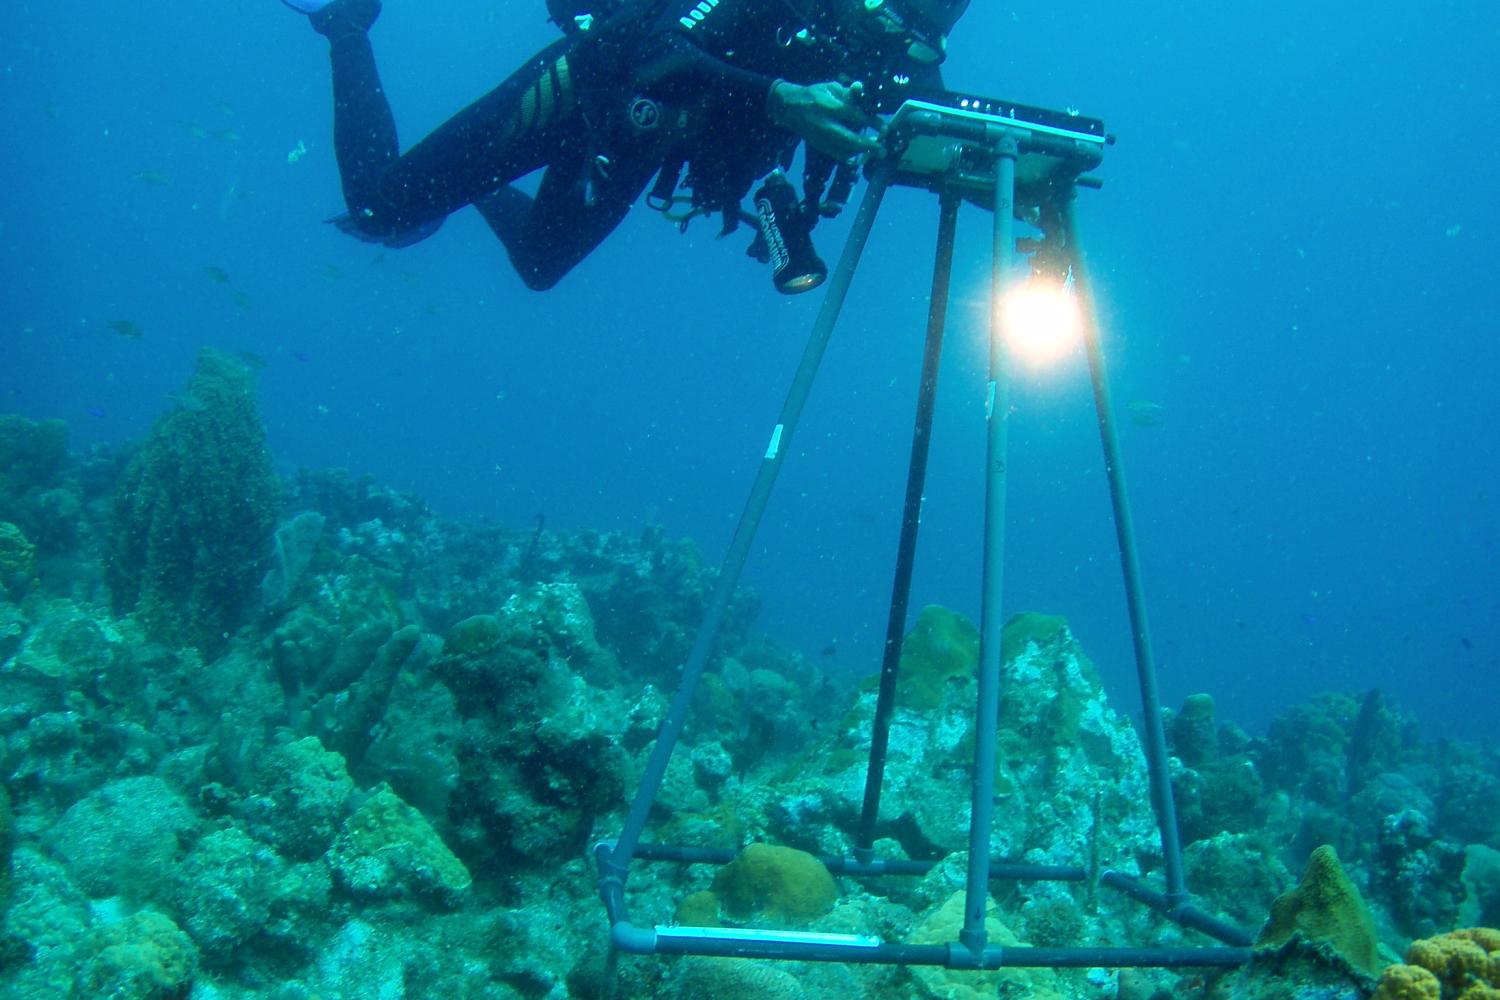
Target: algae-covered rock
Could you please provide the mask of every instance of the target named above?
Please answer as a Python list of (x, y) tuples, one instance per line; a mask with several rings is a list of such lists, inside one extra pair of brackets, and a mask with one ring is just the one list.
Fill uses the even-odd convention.
[(937, 708), (943, 699), (945, 689), (952, 683), (963, 683), (974, 676), (979, 654), (979, 631), (964, 615), (936, 605), (928, 605), (921, 610), (902, 647), (899, 681), (897, 687), (897, 703), (915, 711), (929, 711)]
[(0, 926), (3, 926), (5, 914), (10, 904), (13, 854), (15, 842), (14, 820), (11, 809), (9, 794), (4, 784), (0, 782)]
[(456, 751), (462, 740), (462, 724), (456, 699), (442, 683), (421, 679), (403, 670), (392, 691), (386, 713), (363, 760), (361, 772), (372, 781), (386, 781), (404, 799), (433, 819), (446, 816), (451, 796), (458, 784), (460, 769)]
[(473, 656), (487, 653), (500, 643), (502, 636), (502, 628), (499, 618), (490, 614), (477, 614), (459, 621), (450, 628), (444, 639), (444, 653), (461, 656)]
[(452, 905), (470, 888), (473, 880), (465, 867), (417, 810), (400, 799), (389, 787), (382, 785), (346, 822), (328, 853), (328, 862), (339, 885), (354, 896), (368, 898), (390, 898), (413, 895)]
[(581, 589), (574, 583), (556, 582), (537, 585), (512, 595), (501, 608), (499, 616), (503, 641), (516, 646), (536, 648), (539, 643), (547, 644), (581, 673), (612, 662), (612, 658), (597, 642), (593, 617), (589, 604)]
[(1222, 833), (1210, 838), (1196, 841), (1183, 849), (1183, 859), (1188, 884), (1202, 903), (1219, 907), (1232, 922), (1251, 929), (1262, 925), (1275, 899), (1293, 884), (1293, 877), (1268, 844), (1253, 835)]
[[(1098, 863), (1136, 874), (1159, 852), (1159, 836), (1150, 807), (1149, 781), (1139, 739), (1129, 720), (1111, 709), (1098, 674), (1061, 620), (1053, 616), (1018, 615), (1011, 645), (1016, 654), (1002, 664), (999, 729), (997, 733), (995, 793), (997, 805), (991, 841), (991, 855), (1048, 864)], [(969, 794), (974, 752), (975, 661), (977, 630), (952, 612), (925, 610), (929, 625), (925, 636), (911, 636), (918, 651), (936, 647), (948, 658), (934, 676), (943, 676), (941, 705), (934, 711), (913, 711), (898, 698), (891, 726), (878, 834), (898, 840), (908, 857), (929, 857), (965, 848), (968, 838)], [(801, 771), (778, 790), (779, 798), (823, 802), (822, 812), (847, 831), (856, 823), (861, 810), (875, 692), (867, 688), (837, 727), (837, 735), (818, 754), (826, 767)]]
[(1463, 846), (1439, 836), (1439, 829), (1418, 809), (1404, 809), (1381, 818), (1375, 857), (1377, 899), (1385, 904), (1403, 934), (1415, 937), (1434, 934), (1456, 923), (1461, 903), (1466, 893), (1463, 877), (1467, 859)]
[(1464, 902), (1460, 909), (1460, 923), (1464, 926), (1500, 926), (1500, 852), (1481, 844), (1470, 844), (1466, 850), (1466, 861), (1463, 877), (1466, 893)]
[(305, 709), (320, 696), (338, 694), (361, 677), (378, 649), (401, 627), (404, 618), (398, 602), (370, 561), (356, 556), (343, 561), (336, 572), (320, 576), (315, 594), (300, 604), (278, 625), (272, 638), (272, 661), (283, 688), (298, 707)]
[(81, 503), (75, 469), (71, 463), (68, 449), (69, 431), (67, 424), (60, 420), (33, 421), (15, 414), (0, 414), (0, 519), (14, 523), (38, 553), (57, 554), (75, 543), (80, 521)]
[(1296, 933), (1313, 942), (1325, 942), (1359, 972), (1371, 976), (1379, 970), (1376, 935), (1373, 922), (1357, 889), (1345, 873), (1333, 848), (1325, 845), (1314, 851), (1296, 888), (1278, 897), (1273, 904), (1270, 916), (1256, 942), (1257, 947), (1272, 947), (1284, 944)]
[(306, 737), (268, 747), (256, 768), (251, 792), (238, 808), (253, 835), (275, 846), (290, 859), (309, 860), (325, 853), (349, 813), (356, 787), (340, 754), (326, 749), (316, 737)]
[[(957, 970), (938, 967), (914, 966), (910, 970), (913, 982), (920, 990), (913, 995), (941, 1000), (982, 1000), (986, 998), (1016, 996), (1036, 1000), (1065, 1000), (1056, 971), (1049, 969), (1006, 968), (990, 971)], [(909, 937), (911, 944), (945, 944), (956, 941), (964, 924), (965, 893), (959, 891), (952, 894), (940, 905), (925, 915)], [(988, 943), (1005, 947), (1021, 945), (1020, 939), (1001, 921), (993, 900), (986, 898), (985, 929)]]
[(28, 540), (21, 528), (7, 521), (0, 521), (0, 597), (19, 598), (29, 589), (36, 576), (35, 546)]
[(828, 912), (837, 897), (837, 889), (826, 867), (811, 854), (785, 846), (757, 843), (748, 846), (729, 864), (719, 871), (713, 882), (713, 892), (731, 915), (742, 919), (761, 913), (772, 919), (795, 923), (806, 923)]
[(22, 843), (16, 845), (12, 859), (12, 894), (8, 911), (4, 916), (0, 940), (0, 994), (22, 998), (69, 997), (92, 916), (90, 902), (69, 877), (65, 866), (34, 843)]
[(70, 807), (46, 835), (47, 846), (66, 863), (77, 884), (94, 898), (119, 895), (135, 902), (153, 901), (162, 895), (185, 842), (195, 833), (199, 822), (185, 801), (159, 777), (145, 776), (113, 781)]
[(796, 977), (777, 964), (728, 958), (713, 958), (693, 957), (684, 962), (673, 996), (678, 1000), (724, 1000), (728, 998), (752, 998), (759, 1000), (807, 1000), (808, 994)]
[(15, 414), (0, 414), (0, 500), (12, 505), (20, 494), (39, 486), (49, 486), (56, 482), (68, 462), (69, 426), (62, 420), (33, 421)]
[(269, 846), (256, 841), (238, 828), (232, 827), (205, 835), (185, 858), (174, 878), (173, 895), (180, 921), (209, 960), (222, 963), (231, 958), (267, 923), (274, 903), (288, 874), (286, 865)]
[(720, 926), (719, 901), (713, 891), (701, 890), (685, 896), (679, 903), (675, 913), (676, 924), (689, 926)]
[(115, 493), (110, 529), (108, 579), (117, 612), (136, 611), (155, 636), (216, 650), (241, 622), (248, 603), (257, 593), (276, 520), (280, 489), (272, 470), (256, 402), (254, 371), (243, 360), (206, 348), (199, 355), (197, 369), (175, 405), (160, 418), (122, 476)]
[(77, 972), (77, 996), (107, 997), (113, 1000), (176, 1000), (188, 994), (197, 970), (198, 956), (193, 942), (171, 919), (157, 912), (144, 910), (91, 932), (86, 943), (91, 953)]
[(78, 690), (96, 675), (107, 673), (123, 652), (123, 636), (106, 621), (102, 622), (86, 608), (65, 599), (47, 603), (38, 624), (25, 638), (10, 668), (13, 678), (36, 696), (48, 697), (56, 704), (55, 695)]
[(1169, 730), (1172, 751), (1189, 767), (1197, 767), (1213, 759), (1217, 753), (1217, 726), (1215, 718), (1215, 704), (1210, 694), (1198, 693), (1187, 697), (1179, 711), (1173, 716)]

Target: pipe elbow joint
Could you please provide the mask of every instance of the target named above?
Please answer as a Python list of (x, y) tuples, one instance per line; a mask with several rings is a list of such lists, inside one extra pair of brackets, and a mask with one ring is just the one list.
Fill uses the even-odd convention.
[(628, 954), (641, 955), (648, 955), (656, 953), (657, 935), (654, 928), (642, 928), (621, 920), (611, 926), (611, 940), (614, 947)]

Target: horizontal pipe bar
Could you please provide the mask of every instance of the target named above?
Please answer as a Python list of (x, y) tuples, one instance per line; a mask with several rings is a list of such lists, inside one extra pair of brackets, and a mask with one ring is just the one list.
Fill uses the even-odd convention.
[(1105, 870), (1100, 877), (1101, 884), (1114, 888), (1139, 901), (1182, 926), (1199, 931), (1226, 944), (1246, 949), (1253, 944), (1253, 938), (1243, 930), (1214, 917), (1188, 903), (1175, 902), (1166, 895), (1143, 885), (1131, 877), (1114, 870)]
[(886, 942), (864, 936), (770, 931), (763, 932), (703, 927), (672, 927), (640, 928), (621, 923), (612, 927), (612, 940), (617, 948), (634, 954), (687, 955), (791, 961), (819, 961), (861, 964), (917, 965), (965, 969), (992, 970), (1002, 968), (1170, 968), (1233, 967), (1246, 963), (1252, 955), (1249, 948), (1162, 948), (1062, 947), (1047, 948), (987, 946), (977, 957), (959, 944), (918, 945)]
[[(902, 859), (879, 860), (863, 863), (853, 858), (837, 856), (818, 856), (818, 860), (833, 874), (857, 877), (891, 875), (925, 876), (939, 862)], [(675, 862), (689, 864), (728, 864), (739, 856), (740, 851), (679, 845), (639, 843), (633, 855), (642, 860)], [(990, 863), (990, 878), (1030, 881), (1087, 881), (1087, 870), (1078, 866), (1061, 866), (1015, 863), (993, 858)]]

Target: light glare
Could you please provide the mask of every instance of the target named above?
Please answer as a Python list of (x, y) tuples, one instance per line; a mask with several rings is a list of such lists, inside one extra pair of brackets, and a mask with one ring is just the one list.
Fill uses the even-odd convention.
[(1025, 360), (1038, 364), (1050, 363), (1067, 354), (1077, 344), (1081, 331), (1081, 318), (1076, 296), (1072, 294), (1070, 282), (1061, 283), (1032, 278), (1015, 290), (1003, 305), (1004, 330), (1008, 346)]

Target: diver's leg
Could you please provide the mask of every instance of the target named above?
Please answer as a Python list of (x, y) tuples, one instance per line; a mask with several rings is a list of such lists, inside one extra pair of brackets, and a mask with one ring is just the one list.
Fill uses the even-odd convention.
[[(441, 221), (445, 216), (523, 175), (554, 162), (560, 150), (580, 140), (585, 128), (567, 55), (574, 41), (564, 37), (546, 48), (490, 92), (453, 116), (403, 155), (397, 156), (395, 134), (367, 42), (363, 37), (344, 40), (332, 35), (336, 64), (343, 58), (350, 101), (365, 101), (358, 112), (346, 115), (348, 130), (336, 125), (336, 141), (351, 225), (365, 236), (388, 241)], [(371, 107), (377, 97), (385, 117), (373, 113)], [(336, 78), (336, 103), (343, 96)]]
[(400, 152), (394, 118), (381, 82), (367, 31), (380, 12), (380, 0), (336, 0), (310, 16), (314, 29), (329, 38), (334, 100), (334, 144), (345, 200), (352, 217), (358, 218), (364, 208), (374, 200), (381, 177)]
[(537, 291), (550, 289), (589, 254), (620, 224), (659, 166), (655, 159), (623, 160), (612, 164), (608, 178), (595, 176), (591, 199), (585, 182), (594, 165), (578, 154), (568, 162), (556, 162), (545, 172), (535, 200), (514, 187), (504, 187), (474, 204), (505, 246), (511, 262), (527, 287)]

